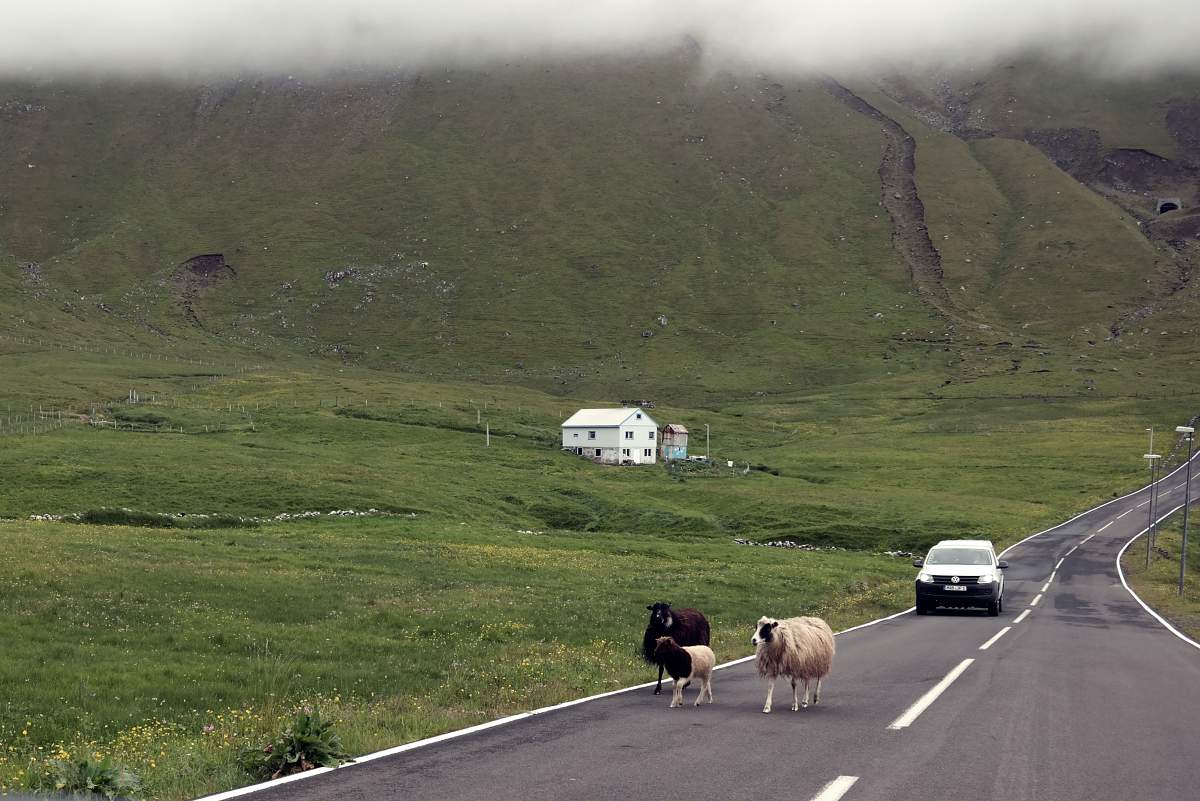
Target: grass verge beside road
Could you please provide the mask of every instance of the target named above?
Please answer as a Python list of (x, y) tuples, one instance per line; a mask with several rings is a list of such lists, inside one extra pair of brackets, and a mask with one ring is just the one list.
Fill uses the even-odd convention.
[(1189, 523), (1189, 563), (1182, 597), (1178, 591), (1182, 522), (1181, 514), (1177, 513), (1158, 529), (1149, 569), (1146, 569), (1145, 554), (1146, 544), (1143, 536), (1127, 549), (1122, 558), (1122, 568), (1129, 584), (1142, 599), (1183, 633), (1200, 642), (1200, 560), (1197, 556), (1197, 519), (1194, 508)]

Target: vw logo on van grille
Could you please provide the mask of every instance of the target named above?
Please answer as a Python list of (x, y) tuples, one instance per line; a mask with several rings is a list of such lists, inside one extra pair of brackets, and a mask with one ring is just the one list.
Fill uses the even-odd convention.
[(951, 582), (956, 584), (960, 582), (960, 577), (956, 575), (955, 575), (951, 577)]

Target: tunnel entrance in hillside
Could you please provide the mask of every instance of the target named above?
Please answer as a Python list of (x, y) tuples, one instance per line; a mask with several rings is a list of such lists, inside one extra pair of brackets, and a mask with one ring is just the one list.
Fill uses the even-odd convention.
[(1161, 214), (1180, 209), (1182, 204), (1178, 198), (1165, 198), (1159, 200), (1157, 204), (1157, 213)]

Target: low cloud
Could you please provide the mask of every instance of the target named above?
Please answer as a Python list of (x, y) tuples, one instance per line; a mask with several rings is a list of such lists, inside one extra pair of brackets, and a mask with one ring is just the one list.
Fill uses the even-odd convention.
[(658, 52), (694, 40), (713, 63), (792, 71), (870, 71), (897, 66), (969, 66), (1022, 55), (1056, 58), (1114, 75), (1200, 68), (1200, 1), (1162, 0), (1152, 4), (1118, 0), (684, 0), (286, 0), (43, 0), (9, 3), (3, 14), (0, 77), (80, 76), (209, 77), (215, 75), (409, 68), (499, 61)]

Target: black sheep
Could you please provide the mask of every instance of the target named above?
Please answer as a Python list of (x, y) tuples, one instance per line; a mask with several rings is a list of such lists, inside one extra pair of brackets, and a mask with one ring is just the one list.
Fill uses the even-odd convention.
[(658, 637), (671, 637), (679, 646), (710, 645), (710, 629), (708, 621), (702, 613), (695, 609), (684, 609), (672, 610), (670, 602), (658, 602), (646, 608), (650, 611), (650, 619), (644, 634), (642, 654), (646, 663), (659, 665), (658, 682), (653, 694), (660, 694), (664, 669), (664, 665), (655, 655)]

